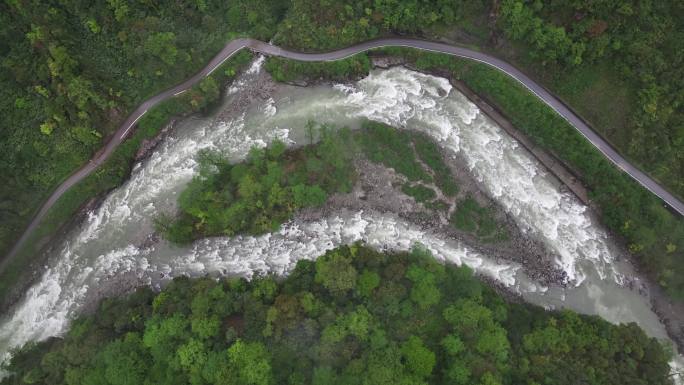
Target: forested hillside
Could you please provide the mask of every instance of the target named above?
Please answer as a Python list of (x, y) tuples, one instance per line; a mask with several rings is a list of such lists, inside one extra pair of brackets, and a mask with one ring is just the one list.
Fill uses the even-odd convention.
[(439, 384), (522, 385), (554, 384), (651, 385), (670, 384), (668, 355), (657, 340), (649, 338), (634, 324), (615, 326), (596, 317), (583, 316), (570, 312), (546, 312), (538, 307), (507, 302), (472, 276), (468, 268), (439, 264), (430, 254), (418, 248), (410, 253), (384, 254), (356, 245), (332, 250), (315, 261), (300, 261), (288, 278), (260, 277), (251, 281), (177, 278), (158, 295), (145, 288), (125, 298), (104, 301), (96, 313), (76, 321), (64, 339), (54, 339), (25, 348), (15, 356), (10, 367), (15, 374), (1, 384), (90, 384), (113, 385), (144, 384), (277, 384), (354, 385)]
[(543, 76), (577, 109), (591, 119), (597, 129), (610, 139), (617, 147), (680, 197), (684, 196), (684, 79), (684, 4), (680, 1), (569, 1), (523, 2), (516, 0), (506, 0), (501, 3), (499, 23), (507, 38), (524, 44), (516, 54), (527, 67), (542, 68)]

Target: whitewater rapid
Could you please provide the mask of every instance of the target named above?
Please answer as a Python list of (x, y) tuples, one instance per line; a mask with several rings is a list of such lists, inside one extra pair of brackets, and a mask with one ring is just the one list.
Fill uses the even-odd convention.
[[(631, 272), (601, 227), (592, 217), (586, 207), (573, 196), (560, 190), (559, 184), (530, 154), (489, 119), (444, 79), (399, 68), (374, 72), (354, 84), (301, 88), (284, 86), (271, 97), (225, 119), (193, 117), (182, 121), (147, 160), (135, 166), (130, 180), (109, 194), (99, 208), (90, 213), (86, 221), (67, 235), (54, 250), (46, 270), (15, 307), (0, 322), (0, 355), (26, 343), (65, 333), (70, 319), (77, 316), (89, 293), (103, 282), (125, 272), (136, 275), (144, 282), (158, 286), (175, 275), (250, 275), (257, 271), (284, 274), (291, 270), (298, 259), (312, 259), (339, 245), (362, 240), (375, 247), (405, 250), (418, 241), (430, 249), (438, 259), (467, 265), (515, 290), (532, 302), (548, 307), (566, 306), (585, 313), (598, 314), (613, 322), (637, 322), (649, 335), (666, 339), (663, 327), (650, 309), (647, 299), (620, 285)], [(251, 146), (263, 146), (277, 138), (291, 145), (304, 142), (304, 125), (309, 119), (354, 127), (363, 119), (381, 121), (397, 127), (425, 132), (451, 153), (464, 159), (470, 171), (486, 190), (517, 222), (522, 231), (540, 240), (559, 257), (555, 264), (566, 273), (569, 288), (545, 287), (530, 280), (516, 263), (490, 260), (458, 241), (423, 232), (395, 216), (354, 212), (344, 213), (316, 222), (292, 221), (277, 232), (257, 237), (242, 236), (203, 239), (187, 247), (173, 246), (164, 241), (148, 244), (148, 237), (153, 231), (153, 220), (161, 213), (174, 211), (177, 196), (198, 169), (195, 157), (201, 149), (219, 150), (235, 161), (243, 159)], [(249, 71), (229, 88), (227, 102), (258, 80), (262, 60), (257, 60)]]

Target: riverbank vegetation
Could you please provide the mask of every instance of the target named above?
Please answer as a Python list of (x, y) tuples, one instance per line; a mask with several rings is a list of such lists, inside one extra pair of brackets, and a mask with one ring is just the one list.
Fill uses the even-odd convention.
[(443, 160), (440, 148), (430, 139), (423, 134), (411, 130), (399, 129), (377, 122), (365, 121), (356, 136), (360, 147), (367, 158), (377, 163), (381, 163), (403, 175), (411, 182), (433, 183), (447, 196), (452, 197), (456, 195), (458, 189), (450, 170)]
[(549, 312), (535, 306), (508, 302), (474, 277), (468, 268), (440, 264), (426, 251), (418, 247), (411, 252), (384, 254), (357, 244), (329, 251), (315, 261), (302, 260), (288, 277), (261, 276), (249, 281), (238, 278), (224, 280), (177, 278), (158, 295), (145, 288), (123, 298), (105, 300), (96, 312), (76, 320), (65, 337), (26, 346), (15, 355), (8, 369), (14, 374), (3, 380), (2, 385), (27, 384), (250, 384), (257, 385), (282, 384), (472, 384), (493, 385), (516, 384), (670, 384), (668, 354), (656, 339), (649, 338), (635, 324), (613, 325), (597, 317), (580, 315), (569, 311)]
[(363, 77), (370, 71), (371, 65), (369, 57), (365, 54), (359, 54), (343, 60), (322, 63), (318, 62), (306, 62), (294, 61), (276, 57), (269, 57), (265, 65), (265, 69), (270, 73), (274, 80), (281, 82), (295, 82), (301, 79), (323, 79), (335, 81), (343, 81), (351, 79)]
[(401, 190), (428, 208), (444, 215), (456, 229), (477, 236), (481, 242), (495, 242), (507, 239), (507, 234), (503, 226), (495, 220), (490, 208), (481, 206), (471, 196), (458, 196), (459, 189), (438, 145), (424, 134), (414, 131), (396, 129), (378, 122), (367, 121), (362, 124), (362, 129), (356, 133), (357, 142), (366, 157), (373, 162), (380, 163), (406, 177), (407, 181), (402, 185)]
[(482, 241), (495, 241), (507, 239), (507, 233), (497, 224), (490, 208), (480, 206), (474, 198), (467, 196), (461, 201), (457, 205), (450, 218), (450, 223), (458, 229), (476, 234)]

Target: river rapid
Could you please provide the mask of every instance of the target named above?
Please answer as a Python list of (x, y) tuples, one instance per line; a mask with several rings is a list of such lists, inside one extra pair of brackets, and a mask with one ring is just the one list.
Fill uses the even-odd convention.
[[(666, 340), (665, 329), (651, 309), (648, 298), (624, 285), (636, 277), (600, 224), (577, 198), (561, 190), (558, 182), (530, 154), (449, 84), (448, 80), (397, 67), (387, 70), (376, 70), (360, 81), (343, 85), (306, 87), (280, 86), (266, 99), (232, 114), (218, 113), (207, 118), (192, 117), (180, 122), (148, 158), (134, 167), (130, 180), (109, 194), (98, 208), (53, 247), (44, 273), (28, 290), (22, 299), (0, 319), (0, 356), (7, 358), (14, 347), (64, 333), (94, 292), (123, 275), (157, 287), (175, 276), (232, 275), (250, 276), (257, 271), (285, 274), (301, 259), (312, 259), (339, 245), (362, 240), (375, 247), (405, 250), (418, 242), (428, 247), (438, 259), (467, 265), (522, 295), (526, 300), (550, 308), (567, 307), (583, 313), (599, 315), (612, 322), (636, 322), (651, 336)], [(200, 240), (186, 247), (173, 246), (164, 241), (150, 242), (154, 220), (160, 213), (174, 211), (176, 197), (196, 172), (195, 156), (202, 149), (217, 149), (236, 161), (244, 158), (251, 146), (264, 146), (276, 137), (293, 146), (305, 142), (304, 124), (310, 119), (356, 128), (362, 119), (378, 120), (396, 127), (426, 132), (451, 154), (460, 156), (482, 188), (514, 218), (522, 231), (544, 243), (558, 257), (555, 263), (567, 276), (566, 287), (546, 287), (529, 279), (519, 264), (487, 258), (458, 240), (423, 231), (396, 216), (346, 211), (315, 222), (291, 221), (275, 233), (258, 236), (219, 237)], [(226, 106), (261, 77), (262, 57), (229, 88)]]

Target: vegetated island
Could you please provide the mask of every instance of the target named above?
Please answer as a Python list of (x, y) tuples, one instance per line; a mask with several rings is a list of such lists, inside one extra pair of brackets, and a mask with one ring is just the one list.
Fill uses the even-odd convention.
[(276, 140), (265, 148), (252, 148), (244, 162), (231, 164), (219, 154), (205, 151), (199, 155), (199, 173), (178, 198), (179, 211), (176, 215), (168, 214), (157, 219), (157, 229), (168, 239), (177, 243), (185, 243), (208, 236), (246, 234), (256, 235), (277, 230), (281, 224), (290, 219), (298, 209), (322, 206), (333, 193), (350, 193), (357, 176), (356, 164), (359, 157), (391, 169), (405, 180), (399, 187), (401, 191), (457, 229), (477, 235), (479, 241), (490, 242), (506, 240), (506, 229), (496, 221), (490, 208), (480, 206), (469, 194), (458, 198), (459, 188), (437, 145), (425, 135), (414, 131), (396, 129), (378, 122), (364, 121), (359, 131), (320, 125), (310, 121), (306, 129), (310, 144), (290, 150), (281, 142)]

